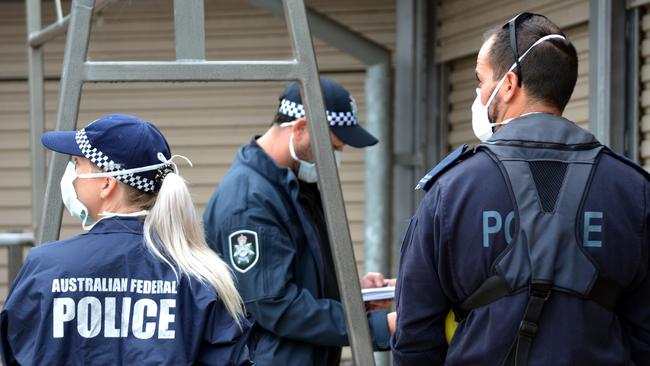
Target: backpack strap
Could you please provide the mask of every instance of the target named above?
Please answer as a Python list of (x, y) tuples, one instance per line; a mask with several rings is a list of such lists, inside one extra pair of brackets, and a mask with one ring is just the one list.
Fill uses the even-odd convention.
[(512, 292), (504, 278), (504, 277), (497, 275), (493, 275), (485, 280), (476, 291), (460, 304), (460, 310), (468, 312), (472, 310), (489, 304), (501, 298), (512, 294)]
[[(522, 320), (519, 325), (516, 337), (505, 359), (501, 366), (514, 366), (527, 365), (530, 351), (539, 327), (539, 321), (541, 317), (544, 306), (554, 290), (551, 284), (543, 283), (531, 283), (529, 286), (529, 296), (527, 305)], [(602, 306), (613, 312), (620, 294), (620, 289), (616, 286), (603, 281), (597, 280), (586, 298), (596, 302)]]
[[(503, 297), (518, 293), (525, 289), (519, 289), (511, 290), (503, 277), (498, 275), (493, 275), (485, 280), (478, 289), (460, 304), (459, 309), (461, 314), (467, 314), (472, 310), (487, 305), (498, 300)], [(563, 291), (562, 289), (552, 288), (555, 291), (565, 292), (594, 302), (598, 304), (609, 311), (614, 312), (622, 291), (620, 287), (610, 282), (598, 278), (593, 285), (589, 293), (585, 296), (580, 296), (571, 292)]]
[(438, 178), (451, 167), (457, 163), (474, 154), (474, 150), (468, 144), (464, 144), (452, 152), (448, 155), (428, 173), (420, 180), (415, 189), (421, 189), (425, 191), (428, 191)]
[(529, 355), (533, 341), (537, 333), (543, 309), (552, 292), (552, 285), (544, 283), (531, 283), (529, 286), (529, 299), (521, 322), (520, 322), (516, 337), (507, 355), (501, 366), (512, 366), (527, 365)]

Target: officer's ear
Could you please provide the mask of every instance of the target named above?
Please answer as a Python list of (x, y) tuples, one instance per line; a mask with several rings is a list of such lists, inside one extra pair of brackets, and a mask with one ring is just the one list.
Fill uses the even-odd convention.
[(503, 90), (502, 99), (505, 103), (513, 101), (512, 100), (520, 90), (521, 88), (518, 83), (519, 81), (518, 75), (514, 72), (510, 71), (505, 74), (505, 79), (503, 84), (501, 88)]
[(300, 141), (301, 141), (306, 137), (303, 135), (308, 135), (309, 133), (307, 122), (306, 118), (302, 117), (297, 119), (293, 127), (294, 139)]
[(117, 188), (119, 183), (116, 178), (110, 177), (105, 177), (100, 179), (102, 179), (100, 191), (100, 199), (106, 200), (113, 197), (117, 194), (118, 190)]
[(307, 121), (305, 117), (302, 117), (295, 120), (294, 128), (294, 132), (298, 132), (295, 130), (302, 130), (307, 128)]

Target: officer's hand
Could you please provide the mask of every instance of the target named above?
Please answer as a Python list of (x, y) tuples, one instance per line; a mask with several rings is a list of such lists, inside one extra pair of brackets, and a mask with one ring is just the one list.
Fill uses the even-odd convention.
[[(389, 286), (395, 286), (396, 282), (396, 279), (385, 279), (383, 273), (373, 272), (368, 272), (363, 278), (361, 282), (361, 288), (375, 288)], [(371, 301), (365, 302), (365, 307), (367, 311), (386, 310), (390, 309), (393, 301), (391, 298), (386, 300), (381, 300)]]
[(385, 279), (383, 273), (373, 272), (369, 272), (362, 278), (361, 283), (361, 288), (375, 288), (387, 286), (394, 286), (396, 282), (396, 279)]
[(387, 321), (390, 334), (394, 334), (396, 329), (396, 320), (397, 314), (396, 312), (392, 312), (387, 314)]

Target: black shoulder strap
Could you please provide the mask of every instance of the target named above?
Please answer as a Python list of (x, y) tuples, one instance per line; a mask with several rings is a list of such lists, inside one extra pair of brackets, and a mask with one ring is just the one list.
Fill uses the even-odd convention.
[(461, 310), (468, 311), (487, 305), (495, 301), (512, 293), (512, 292), (504, 278), (504, 277), (497, 275), (493, 275), (485, 280), (477, 290), (459, 305)]
[(421, 189), (427, 192), (440, 175), (441, 175), (456, 163), (474, 153), (474, 149), (470, 148), (468, 144), (464, 144), (452, 152), (447, 156), (428, 173), (420, 180), (415, 189)]
[(634, 161), (623, 155), (617, 153), (610, 148), (604, 145), (603, 152), (624, 163), (633, 168), (640, 173), (647, 179), (650, 180), (650, 173)]
[[(524, 289), (519, 289), (511, 290), (503, 277), (498, 275), (493, 275), (485, 280), (477, 290), (460, 304), (459, 308), (462, 312), (467, 313), (472, 310), (489, 304), (503, 297), (518, 293)], [(622, 290), (619, 286), (610, 282), (598, 278), (593, 285), (590, 292), (584, 298), (598, 304), (609, 311), (614, 312), (617, 306)], [(561, 289), (557, 289), (553, 288), (553, 290), (563, 291)]]
[(502, 366), (524, 366), (528, 364), (528, 359), (530, 351), (532, 347), (532, 343), (538, 331), (539, 323), (545, 303), (549, 298), (553, 287), (549, 284), (541, 283), (530, 283), (529, 290), (528, 302), (521, 322), (520, 323), (517, 334), (507, 356), (503, 361)]

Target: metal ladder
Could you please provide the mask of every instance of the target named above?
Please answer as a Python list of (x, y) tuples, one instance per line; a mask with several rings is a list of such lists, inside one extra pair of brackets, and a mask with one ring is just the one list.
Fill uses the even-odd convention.
[[(70, 15), (63, 19), (59, 10), (59, 22), (40, 30), (40, 0), (27, 0), (28, 17), (30, 74), (30, 106), (32, 118), (32, 146), (43, 132), (42, 118), (43, 110), (43, 94), (42, 45), (68, 28), (60, 86), (60, 93), (55, 130), (76, 130), (82, 86), (86, 82), (141, 82), (145, 81), (166, 82), (210, 81), (299, 81), (302, 87), (303, 99), (306, 103), (313, 151), (317, 163), (321, 196), (323, 203), (341, 297), (346, 314), (348, 335), (355, 365), (374, 365), (370, 334), (364, 307), (361, 300), (360, 285), (338, 174), (332, 150), (319, 79), (318, 69), (305, 7), (303, 0), (283, 0), (284, 12), (291, 40), (294, 59), (274, 61), (205, 61), (204, 0), (174, 0), (176, 61), (150, 62), (116, 61), (102, 62), (86, 61), (94, 7), (106, 6), (107, 0), (73, 0)], [(58, 239), (63, 211), (59, 183), (68, 160), (66, 155), (53, 153), (50, 160), (40, 227), (39, 243)], [(34, 161), (38, 160), (38, 148), (33, 146)], [(29, 9), (36, 9), (37, 16), (31, 17)], [(41, 116), (41, 124), (35, 123)]]

